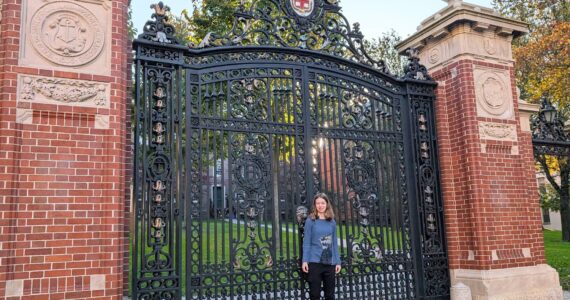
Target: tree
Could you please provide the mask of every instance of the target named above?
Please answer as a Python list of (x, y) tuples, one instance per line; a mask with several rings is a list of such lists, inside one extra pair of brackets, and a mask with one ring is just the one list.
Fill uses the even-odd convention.
[(566, 75), (570, 72), (570, 1), (548, 0), (493, 0), (494, 7), (502, 14), (529, 23), (530, 33), (514, 41), (513, 46), (513, 55), (516, 61), (516, 70), (517, 84), (521, 92), (521, 97), (531, 102), (536, 102), (545, 94), (551, 95), (561, 106), (570, 105), (570, 93), (567, 92), (567, 88), (570, 84), (570, 77)]
[(176, 16), (169, 12), (169, 19), (168, 23), (174, 27), (175, 32), (174, 36), (179, 43), (183, 45), (191, 44), (195, 42), (196, 37), (193, 32), (186, 16), (188, 10), (183, 10), (181, 16)]
[[(570, 1), (548, 0), (493, 0), (493, 5), (501, 14), (529, 23), (530, 33), (526, 36), (520, 38), (513, 43), (513, 55), (516, 61), (515, 69), (518, 86), (521, 92), (521, 97), (530, 102), (536, 102), (548, 94), (558, 108), (563, 119), (568, 120), (570, 104), (570, 94), (567, 89), (570, 84), (570, 33)], [(570, 243), (570, 163), (569, 158), (565, 157), (554, 158), (546, 155), (535, 154), (535, 158), (543, 170), (549, 182), (560, 198), (560, 208), (562, 227), (562, 240)], [(555, 163), (549, 163), (552, 159)]]
[(541, 187), (540, 192), (540, 196), (541, 206), (543, 209), (547, 209), (550, 211), (559, 211), (560, 209), (560, 196), (556, 191), (551, 185), (546, 185), (543, 187)]
[[(539, 163), (555, 193), (559, 196), (557, 201), (549, 201), (549, 207), (551, 210), (553, 205), (558, 204), (561, 217), (562, 233), (562, 240), (570, 243), (570, 211), (569, 207), (570, 191), (570, 163), (568, 158), (554, 158), (547, 155), (535, 155), (535, 158)], [(549, 161), (550, 160), (555, 160), (556, 164), (553, 168)], [(556, 200), (556, 197), (547, 197), (551, 200)], [(558, 184), (556, 177), (560, 178)], [(544, 199), (541, 194), (541, 200), (545, 200)]]
[(129, 1), (128, 8), (128, 17), (127, 21), (128, 33), (130, 40), (132, 40), (136, 37), (137, 31), (137, 30), (134, 26), (132, 18), (132, 5), (131, 1)]
[[(191, 0), (193, 7), (193, 11), (190, 15), (187, 10), (183, 10), (181, 17), (188, 25), (188, 31), (192, 33), (192, 36), (188, 35), (188, 41), (198, 45), (201, 41), (210, 31), (221, 35), (231, 30), (234, 19), (234, 13), (242, 1), (240, 0)], [(246, 4), (252, 1), (250, 0), (243, 3)]]
[(570, 85), (570, 76), (568, 76), (570, 69), (570, 22), (556, 22), (538, 39), (531, 39), (525, 45), (515, 46), (513, 53), (517, 62), (516, 71), (518, 84), (523, 96), (527, 99), (534, 101), (538, 100), (543, 95), (548, 94), (557, 101), (559, 106), (565, 106), (570, 105), (570, 93), (567, 92)]
[(365, 48), (369, 55), (374, 59), (379, 60), (383, 60), (386, 64), (391, 73), (399, 77), (403, 75), (403, 70), (407, 63), (407, 59), (399, 54), (395, 47), (402, 39), (394, 29), (384, 32), (377, 38), (373, 38), (364, 42)]

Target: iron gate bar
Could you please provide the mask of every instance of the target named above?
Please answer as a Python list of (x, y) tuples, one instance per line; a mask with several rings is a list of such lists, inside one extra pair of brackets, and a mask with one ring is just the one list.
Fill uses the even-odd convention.
[(546, 140), (537, 139), (533, 139), (533, 144), (541, 146), (552, 146), (561, 147), (570, 148), (570, 142), (566, 141)]
[[(134, 180), (135, 210), (133, 265), (133, 299), (210, 299), (298, 299), (306, 296), (306, 286), (298, 277), (303, 218), (316, 191), (328, 192), (337, 206), (341, 252), (344, 268), (337, 280), (337, 294), (348, 299), (437, 299), (449, 297), (449, 280), (441, 198), (433, 106), (435, 85), (413, 51), (403, 79), (392, 77), (382, 61), (375, 61), (365, 53), (358, 25), (350, 26), (339, 12), (340, 8), (333, 0), (313, 0), (313, 12), (300, 17), (290, 1), (259, 0), (248, 10), (242, 5), (238, 8), (233, 30), (226, 36), (208, 35), (200, 46), (180, 46), (174, 37), (174, 28), (166, 23), (168, 7), (161, 3), (152, 6), (156, 12), (134, 44), (136, 53), (135, 172)], [(272, 26), (294, 29), (286, 41)], [(255, 21), (270, 25), (265, 32), (255, 31)], [(255, 40), (259, 45), (246, 45)]]

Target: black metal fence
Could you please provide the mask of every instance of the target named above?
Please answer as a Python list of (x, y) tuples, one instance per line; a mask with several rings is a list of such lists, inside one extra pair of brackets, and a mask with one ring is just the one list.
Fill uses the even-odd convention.
[(338, 299), (432, 299), (449, 297), (449, 280), (439, 184), (433, 104), (435, 84), (413, 54), (403, 79), (390, 76), (382, 61), (373, 61), (363, 51), (361, 33), (343, 22), (337, 5), (327, 1), (313, 0), (311, 9), (300, 10), (292, 1), (258, 1), (248, 10), (240, 5), (233, 31), (227, 36), (208, 35), (200, 46), (178, 46), (172, 27), (165, 22), (167, 8), (161, 3), (154, 6), (156, 12), (134, 44), (136, 52), (135, 212), (132, 279), (134, 299), (306, 299), (308, 290), (299, 273), (303, 220), (315, 192), (329, 193), (336, 209), (336, 219), (343, 270), (337, 278)]

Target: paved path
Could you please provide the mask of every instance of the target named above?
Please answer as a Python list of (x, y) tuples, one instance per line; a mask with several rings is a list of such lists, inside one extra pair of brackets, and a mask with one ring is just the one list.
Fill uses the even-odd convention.
[[(570, 291), (564, 291), (564, 297), (563, 295), (564, 300), (570, 300)], [(130, 297), (125, 296), (124, 295), (123, 300), (130, 300)], [(181, 298), (184, 300), (185, 298), (186, 297)]]

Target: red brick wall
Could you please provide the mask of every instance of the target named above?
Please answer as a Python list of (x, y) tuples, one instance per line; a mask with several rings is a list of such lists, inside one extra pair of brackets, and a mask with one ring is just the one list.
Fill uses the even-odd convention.
[[(530, 133), (520, 131), (517, 97), (513, 96), (515, 120), (505, 120), (477, 117), (473, 68), (477, 65), (506, 70), (510, 72), (513, 88), (512, 95), (516, 95), (513, 68), (502, 65), (496, 65), (467, 59), (463, 59), (452, 63), (432, 74), (435, 80), (439, 82), (436, 105), (438, 137), (441, 169), (441, 176), (450, 264), (450, 269), (494, 269), (536, 265), (545, 262), (541, 228), (541, 219), (535, 175)], [(516, 125), (518, 138), (516, 142), (479, 140), (478, 121), (511, 124)], [(530, 248), (531, 257), (524, 258), (521, 248)], [(510, 148), (518, 145), (518, 154), (511, 154)], [(488, 144), (486, 154), (481, 149), (481, 142)], [(496, 250), (497, 259), (492, 260), (492, 250)], [(469, 250), (473, 251), (474, 257), (469, 259)]]
[[(121, 299), (124, 291), (124, 265), (128, 260), (128, 219), (129, 203), (130, 149), (130, 43), (127, 38), (126, 18), (128, 0), (112, 1), (113, 24), (111, 76), (96, 76), (87, 74), (18, 67), (21, 0), (4, 0), (0, 30), (0, 266), (0, 299), (5, 296), (6, 281), (23, 280), (23, 297), (10, 297), (17, 299)], [(18, 73), (97, 81), (111, 84), (111, 109), (75, 107), (33, 103), (18, 107), (33, 110), (33, 124), (16, 124), (16, 87)], [(105, 275), (105, 290), (90, 291), (91, 275)], [(109, 129), (95, 129), (95, 114), (109, 115)]]

